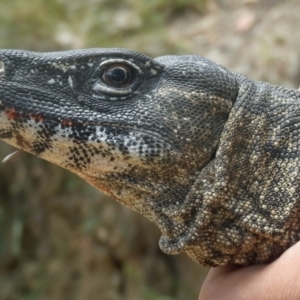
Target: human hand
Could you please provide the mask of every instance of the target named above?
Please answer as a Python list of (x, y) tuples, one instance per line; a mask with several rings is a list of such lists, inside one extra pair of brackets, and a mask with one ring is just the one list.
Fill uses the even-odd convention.
[(300, 299), (300, 241), (286, 251), (276, 260), (270, 264), (247, 266), (249, 267), (228, 266), (212, 268), (203, 284), (198, 300), (241, 300), (239, 299), (248, 300), (256, 299), (271, 300), (295, 300)]

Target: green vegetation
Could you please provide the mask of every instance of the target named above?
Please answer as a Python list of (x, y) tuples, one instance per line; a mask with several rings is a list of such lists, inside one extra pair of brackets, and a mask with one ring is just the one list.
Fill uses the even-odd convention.
[(165, 52), (176, 52), (180, 42), (168, 36), (168, 30), (176, 16), (191, 12), (200, 13), (205, 9), (205, 1), (189, 0), (127, 0), (123, 1), (111, 0), (89, 0), (85, 1), (75, 0), (57, 0), (53, 1), (37, 0), (26, 1), (22, 0), (2, 0), (0, 6), (0, 29), (1, 47), (20, 47), (39, 51), (88, 47), (122, 47), (133, 48), (151, 54), (158, 44), (160, 53)]

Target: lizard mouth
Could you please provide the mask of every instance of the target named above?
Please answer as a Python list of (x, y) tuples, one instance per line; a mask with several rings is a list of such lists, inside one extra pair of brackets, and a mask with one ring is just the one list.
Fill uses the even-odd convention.
[(82, 127), (97, 126), (101, 126), (109, 128), (115, 128), (120, 130), (124, 130), (134, 132), (138, 135), (148, 136), (157, 139), (155, 140), (163, 141), (164, 145), (169, 147), (176, 151), (170, 137), (164, 136), (154, 131), (138, 128), (134, 128), (134, 126), (126, 125), (122, 125), (111, 122), (105, 122), (87, 121), (83, 122), (77, 121), (70, 119), (66, 119), (62, 118), (60, 119), (52, 117), (45, 117), (45, 115), (39, 112), (29, 113), (19, 111), (14, 108), (8, 108), (3, 105), (0, 100), (0, 110), (4, 113), (6, 117), (9, 121), (20, 122), (27, 120), (31, 120), (37, 123), (41, 123), (54, 122), (61, 125), (63, 127)]

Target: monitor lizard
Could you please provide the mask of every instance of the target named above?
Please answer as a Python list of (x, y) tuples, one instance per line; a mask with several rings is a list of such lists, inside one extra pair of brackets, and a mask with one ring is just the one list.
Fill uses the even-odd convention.
[(75, 173), (98, 189), (145, 216), (158, 225), (162, 233), (159, 243), (161, 250), (169, 254), (185, 252), (194, 260), (203, 265), (216, 266), (230, 264), (244, 265), (269, 262), (277, 258), (286, 249), (300, 240), (300, 161), (300, 95), (299, 91), (252, 80), (240, 74), (229, 71), (220, 65), (200, 56), (190, 55), (151, 58), (131, 50), (99, 48), (58, 52), (41, 53), (18, 50), (0, 50), (0, 58), (3, 67), (0, 73), (0, 139), (10, 144), (56, 164)]

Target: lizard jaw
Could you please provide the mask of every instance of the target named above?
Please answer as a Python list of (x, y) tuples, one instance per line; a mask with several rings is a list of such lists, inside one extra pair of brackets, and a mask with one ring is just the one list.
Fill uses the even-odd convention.
[[(102, 126), (93, 126), (93, 130), (89, 132), (89, 126), (81, 127), (81, 131), (86, 133), (85, 137), (75, 137), (74, 133), (76, 124), (50, 120), (41, 115), (35, 116), (28, 116), (11, 108), (0, 111), (0, 138), (4, 140), (11, 145), (26, 151), (65, 168), (75, 173), (98, 189), (122, 203), (138, 211), (142, 210), (145, 215), (145, 209), (138, 204), (144, 198), (143, 202), (151, 201), (158, 202), (167, 197), (171, 200), (176, 197), (176, 192), (168, 193), (173, 188), (169, 185), (175, 182), (168, 178), (167, 183), (161, 173), (159, 160), (167, 156), (176, 158), (177, 152), (173, 150), (171, 145), (162, 142), (159, 136), (148, 133), (138, 133), (133, 130), (129, 134), (131, 143), (126, 150), (117, 147), (117, 143), (126, 144), (126, 142), (121, 142), (121, 136), (108, 136)], [(155, 154), (150, 146), (152, 143), (161, 144), (159, 152)], [(149, 211), (146, 215), (153, 220), (153, 213)], [(140, 143), (146, 137), (150, 144)], [(80, 141), (84, 139), (89, 141), (88, 146)], [(148, 157), (143, 154), (152, 152), (152, 157)], [(158, 167), (154, 173), (153, 168), (156, 163)], [(142, 153), (136, 150), (145, 147)], [(160, 189), (160, 193), (152, 192)], [(166, 178), (171, 176), (167, 173)]]

